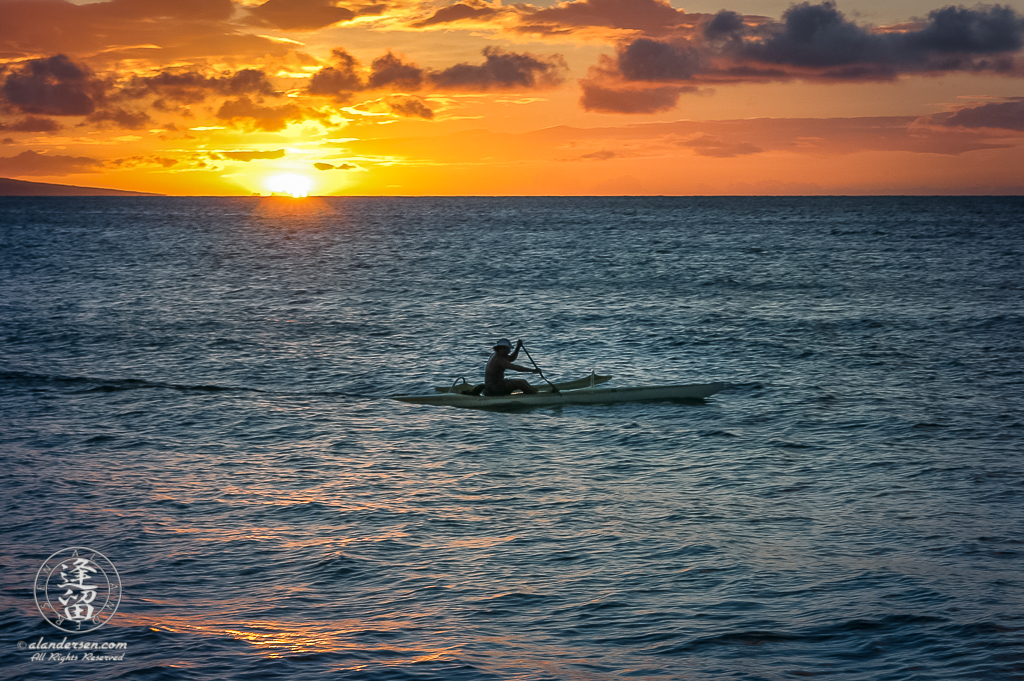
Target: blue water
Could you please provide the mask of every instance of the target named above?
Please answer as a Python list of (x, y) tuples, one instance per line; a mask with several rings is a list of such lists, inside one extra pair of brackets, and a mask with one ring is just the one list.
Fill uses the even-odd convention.
[[(255, 679), (701, 679), (1024, 679), (1024, 198), (718, 198), (376, 199), (0, 198), (0, 508), (2, 514), (0, 668), (6, 678)], [(614, 386), (723, 381), (727, 389), (702, 404), (641, 403), (496, 413), (403, 404), (388, 395), (426, 392), (461, 377), (480, 382), (490, 345), (500, 336), (522, 339), (549, 379), (612, 373)], [(108, 625), (68, 640), (128, 642), (123, 661), (35, 661), (17, 643), (63, 638), (36, 610), (32, 580), (46, 556), (71, 545), (99, 550), (119, 569), (122, 603)]]

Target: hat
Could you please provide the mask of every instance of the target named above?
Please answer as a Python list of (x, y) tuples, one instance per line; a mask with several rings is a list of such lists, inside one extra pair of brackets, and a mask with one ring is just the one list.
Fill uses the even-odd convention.
[(508, 338), (502, 338), (497, 341), (497, 343), (493, 346), (496, 350), (499, 347), (503, 347), (507, 348), (511, 350), (513, 346)]

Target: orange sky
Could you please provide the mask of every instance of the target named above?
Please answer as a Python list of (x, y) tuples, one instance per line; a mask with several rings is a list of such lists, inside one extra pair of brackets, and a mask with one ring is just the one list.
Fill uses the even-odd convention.
[(515, 3), (498, 0), (117, 0), (72, 3), (65, 0), (0, 0), (0, 177), (182, 195), (245, 195), (275, 190), (330, 195), (791, 194), (1024, 193), (1024, 1), (958, 8), (914, 0), (896, 3), (873, 0), (793, 4), (768, 0), (715, 1), (615, 0)]

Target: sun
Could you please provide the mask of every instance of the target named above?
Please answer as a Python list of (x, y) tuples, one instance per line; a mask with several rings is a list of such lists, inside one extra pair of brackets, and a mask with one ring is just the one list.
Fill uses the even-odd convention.
[(267, 185), (271, 192), (275, 194), (285, 194), (297, 198), (308, 196), (312, 184), (309, 178), (300, 175), (288, 174), (283, 174), (268, 178)]

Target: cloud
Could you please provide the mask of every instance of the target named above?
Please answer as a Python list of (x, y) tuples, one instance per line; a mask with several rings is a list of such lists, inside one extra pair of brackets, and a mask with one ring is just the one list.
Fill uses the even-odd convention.
[(972, 9), (950, 7), (930, 12), (927, 21), (902, 31), (887, 32), (857, 25), (847, 20), (831, 1), (815, 5), (804, 3), (790, 7), (779, 22), (761, 27), (746, 37), (753, 39), (731, 44), (724, 55), (742, 63), (750, 61), (786, 67), (809, 69), (800, 77), (830, 80), (885, 80), (905, 73), (968, 71), (1006, 72), (1012, 69), (1012, 59), (991, 58), (1020, 50), (1024, 34), (1024, 20), (1008, 7), (980, 5)]
[(1017, 73), (1013, 53), (1024, 47), (1024, 19), (1009, 7), (979, 5), (972, 9), (949, 7), (931, 12), (925, 21), (890, 29), (861, 26), (847, 20), (831, 0), (817, 4), (803, 3), (791, 6), (777, 22), (726, 11), (699, 19), (695, 30), (661, 38), (641, 37), (619, 44), (614, 57), (602, 56), (581, 83), (584, 109), (639, 114), (665, 110), (672, 95), (696, 89), (672, 91), (668, 86), (698, 85), (799, 80), (825, 82), (890, 81), (905, 75), (962, 72)]
[(134, 63), (178, 63), (203, 57), (229, 56), (235, 58), (246, 55), (256, 58), (285, 54), (295, 49), (268, 38), (244, 34), (232, 19), (235, 9), (231, 0), (116, 0), (78, 4), (62, 0), (2, 0), (0, 40), (5, 59), (32, 58), (42, 54), (90, 55), (90, 63), (116, 63), (121, 59), (132, 59)]
[(374, 60), (371, 65), (371, 73), (366, 86), (373, 89), (389, 86), (393, 86), (405, 89), (417, 89), (421, 86), (424, 76), (424, 71), (412, 64), (404, 62), (402, 58), (389, 51), (386, 54)]
[(525, 53), (521, 54), (510, 52), (494, 47), (486, 47), (483, 51), (485, 59), (484, 64), (474, 65), (463, 63), (430, 74), (430, 79), (435, 86), (444, 89), (462, 89), (479, 90), (529, 88), (559, 85), (563, 80), (563, 73), (567, 68), (563, 58), (559, 54), (544, 58)]
[(444, 24), (463, 21), (472, 21), (476, 22), (487, 21), (495, 17), (499, 12), (495, 9), (485, 5), (475, 6), (464, 3), (456, 3), (437, 10), (431, 17), (411, 24), (415, 28), (424, 28)]
[(608, 113), (645, 114), (663, 112), (673, 109), (677, 105), (679, 97), (684, 93), (697, 91), (697, 87), (689, 86), (631, 87), (607, 87), (596, 81), (588, 80), (580, 80), (582, 95), (579, 103), (585, 111)]
[[(562, 83), (567, 68), (564, 59), (559, 55), (540, 57), (527, 53), (517, 53), (487, 46), (483, 51), (484, 59), (482, 64), (457, 64), (442, 70), (423, 69), (390, 51), (372, 62), (369, 77), (364, 81), (360, 74), (361, 69), (358, 61), (343, 49), (337, 47), (332, 53), (334, 64), (323, 68), (311, 77), (307, 92), (314, 95), (330, 96), (340, 103), (350, 102), (353, 93), (369, 89), (394, 88), (404, 90), (415, 90), (427, 86), (442, 90), (464, 90), (479, 91), (550, 87)], [(428, 108), (421, 101), (419, 105), (399, 104), (395, 110), (403, 115), (415, 115), (428, 118)]]
[(953, 112), (937, 114), (924, 118), (922, 122), (952, 127), (975, 128), (988, 128), (1020, 131), (1024, 131), (1024, 97), (1016, 97), (1000, 103), (991, 103), (973, 107), (966, 107)]
[(177, 18), (212, 20), (226, 20), (232, 16), (234, 9), (230, 0), (113, 0), (104, 4), (108, 7), (99, 8), (99, 14), (104, 14), (109, 17), (115, 16), (123, 18), (145, 20)]
[(102, 127), (106, 122), (117, 128), (136, 130), (144, 128), (151, 124), (152, 120), (149, 115), (144, 112), (130, 112), (120, 108), (101, 110), (93, 112), (85, 120), (88, 122), (98, 124)]
[(387, 102), (391, 112), (402, 117), (416, 117), (429, 120), (434, 118), (434, 111), (429, 108), (423, 100), (417, 97), (405, 97), (396, 96), (388, 98)]
[(72, 174), (100, 172), (102, 165), (98, 159), (87, 157), (78, 157), (59, 155), (48, 155), (29, 150), (12, 157), (0, 157), (0, 175), (11, 177), (24, 176), (60, 176)]
[(148, 156), (136, 156), (118, 159), (113, 159), (107, 162), (106, 165), (113, 168), (126, 168), (149, 167), (169, 168), (180, 165), (183, 162), (178, 159), (154, 155)]
[(270, 96), (277, 95), (265, 72), (258, 69), (247, 68), (233, 72), (225, 72), (215, 76), (208, 76), (194, 70), (180, 71), (165, 69), (152, 76), (134, 76), (119, 92), (120, 96), (132, 99), (137, 99), (150, 95), (158, 96), (163, 99), (188, 104), (198, 103), (213, 95), (236, 96), (248, 94)]
[(349, 101), (353, 93), (364, 89), (365, 85), (358, 73), (359, 62), (342, 48), (332, 49), (333, 66), (324, 67), (312, 75), (307, 90), (308, 94), (332, 96), (336, 101), (343, 102)]
[(356, 106), (354, 110), (370, 113), (387, 113), (402, 117), (421, 118), (429, 120), (433, 119), (435, 112), (420, 98), (415, 96), (397, 95), (390, 95), (379, 99), (362, 102)]
[(946, 53), (966, 53), (985, 54), (1020, 50), (1022, 46), (1022, 34), (1024, 22), (1010, 6), (978, 6), (973, 9), (950, 6), (929, 12), (929, 21), (920, 31), (908, 33), (906, 39), (908, 47), (916, 50)]
[(743, 16), (735, 12), (728, 10), (722, 10), (717, 13), (709, 20), (704, 23), (702, 29), (705, 37), (712, 40), (727, 38), (731, 38), (738, 35), (743, 31), (745, 23)]
[(334, 165), (318, 162), (313, 164), (316, 169), (321, 171), (336, 170), (353, 170), (358, 168), (358, 166), (347, 163), (343, 163), (338, 165)]
[(353, 19), (357, 16), (356, 12), (348, 8), (336, 6), (335, 0), (270, 0), (258, 6), (248, 8), (256, 24), (275, 27), (286, 30), (310, 31)]
[(7, 124), (0, 122), (0, 131), (19, 132), (38, 132), (47, 133), (56, 132), (62, 129), (61, 125), (51, 119), (26, 116), (26, 117), (12, 124)]
[(660, 35), (693, 20), (693, 15), (687, 15), (685, 11), (675, 9), (665, 0), (577, 0), (558, 4), (549, 8), (524, 11), (516, 32), (546, 35), (570, 35), (582, 28), (597, 27), (617, 30), (638, 31), (648, 35)]
[(75, 63), (65, 55), (59, 54), (48, 58), (33, 59), (21, 64), (7, 75), (0, 93), (5, 100), (23, 113), (63, 116), (88, 115), (94, 111), (98, 102), (103, 100), (107, 85), (95, 76), (87, 66)]
[(277, 159), (284, 157), (286, 152), (284, 149), (270, 151), (235, 151), (217, 152), (211, 155), (217, 158), (221, 158), (246, 162), (254, 160)]
[(249, 97), (243, 96), (225, 102), (215, 114), (218, 119), (242, 125), (251, 129), (275, 132), (282, 130), (291, 122), (303, 120), (304, 116), (301, 108), (293, 103), (277, 107), (267, 107), (254, 102)]
[(659, 82), (691, 79), (693, 74), (701, 70), (701, 53), (685, 42), (675, 44), (665, 43), (645, 38), (641, 38), (627, 45), (618, 52), (618, 67), (625, 80)]

